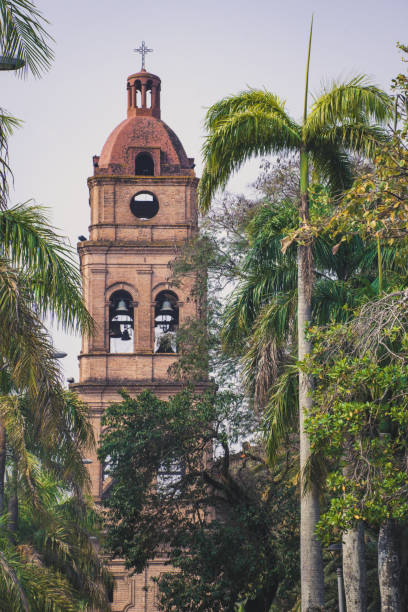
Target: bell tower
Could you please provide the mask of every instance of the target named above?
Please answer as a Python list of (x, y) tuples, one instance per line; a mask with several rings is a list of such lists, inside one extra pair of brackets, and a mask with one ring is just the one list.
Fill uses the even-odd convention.
[[(132, 396), (147, 388), (164, 400), (182, 388), (168, 376), (168, 368), (177, 358), (176, 330), (188, 317), (197, 317), (197, 305), (191, 296), (191, 283), (188, 279), (178, 288), (171, 287), (169, 266), (177, 249), (197, 231), (197, 211), (196, 192), (198, 180), (195, 175), (193, 158), (188, 158), (178, 137), (161, 119), (160, 98), (161, 81), (159, 77), (146, 71), (142, 62), (142, 71), (127, 77), (127, 117), (110, 134), (99, 156), (93, 156), (93, 175), (88, 179), (90, 212), (89, 239), (78, 243), (85, 302), (96, 324), (96, 333), (91, 337), (84, 337), (80, 357), (80, 382), (70, 386), (90, 405), (96, 439), (101, 437), (101, 418), (106, 407), (111, 403), (121, 401), (117, 390), (124, 389)], [(113, 560), (111, 567), (115, 580), (112, 607), (113, 612), (153, 612), (156, 608), (156, 587), (149, 578), (159, 575), (164, 569), (161, 559), (153, 559), (143, 575), (129, 576), (120, 560)], [(98, 502), (108, 493), (110, 484), (108, 477), (95, 455), (88, 458), (94, 499)]]

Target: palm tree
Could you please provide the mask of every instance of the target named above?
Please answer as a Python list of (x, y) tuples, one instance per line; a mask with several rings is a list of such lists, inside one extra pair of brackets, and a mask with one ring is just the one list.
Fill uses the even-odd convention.
[[(81, 457), (96, 446), (89, 418), (88, 407), (71, 391), (63, 391), (61, 399), (67, 409), (60, 412), (57, 438), (53, 423), (49, 428), (47, 422), (38, 433), (37, 405), (33, 405), (28, 394), (23, 397), (12, 395), (0, 398), (0, 412), (8, 420), (9, 428), (8, 449), (11, 459), (9, 468), (11, 475), (7, 483), (9, 503), (9, 526), (7, 532), (10, 543), (5, 549), (18, 556), (21, 549), (25, 552), (27, 562), (34, 560), (46, 570), (48, 577), (59, 576), (62, 587), (66, 583), (65, 595), (76, 610), (79, 600), (100, 610), (108, 610), (107, 589), (110, 585), (110, 576), (103, 561), (98, 555), (91, 538), (101, 535), (102, 517), (96, 514), (95, 507), (89, 494), (89, 477)], [(30, 589), (35, 588), (37, 576), (26, 575), (21, 589), (30, 599)], [(7, 583), (5, 569), (0, 566), (0, 590)], [(46, 602), (49, 595), (46, 591), (43, 596)], [(44, 607), (38, 609), (48, 609), (43, 601)]]
[[(57, 319), (64, 329), (91, 333), (93, 322), (83, 303), (80, 279), (71, 249), (49, 224), (41, 208), (25, 204), (0, 212), (0, 370), (1, 374), (0, 421), (0, 507), (4, 512), (4, 475), (6, 463), (6, 448), (11, 452), (11, 474), (9, 494), (9, 527), (10, 547), (3, 547), (4, 559), (0, 564), (1, 588), (6, 588), (4, 596), (18, 598), (23, 593), (28, 599), (32, 584), (27, 582), (31, 576), (34, 581), (45, 578), (36, 572), (23, 571), (23, 583), (17, 590), (9, 585), (16, 584), (17, 568), (14, 572), (15, 581), (9, 582), (13, 565), (19, 566), (18, 552), (14, 551), (13, 544), (18, 536), (19, 502), (24, 490), (28, 492), (34, 508), (38, 511), (40, 507), (32, 472), (31, 449), (35, 451), (44, 466), (63, 481), (79, 502), (87, 491), (89, 479), (86, 469), (82, 462), (82, 454), (93, 439), (87, 413), (72, 396), (67, 397), (63, 390), (58, 366), (54, 357), (55, 350), (42, 321), (46, 313)], [(54, 608), (63, 610), (74, 609), (69, 587), (58, 577), (51, 588), (61, 587), (59, 599), (69, 601), (68, 607)], [(48, 591), (44, 585), (44, 598)]]
[[(16, 480), (18, 495), (18, 523), (11, 536), (5, 528), (3, 516), (0, 533), (0, 602), (4, 604), (1, 609), (21, 609), (42, 612), (47, 609), (55, 612), (84, 609), (110, 610), (107, 594), (112, 581), (103, 560), (94, 546), (93, 538), (101, 538), (102, 515), (98, 515), (90, 497), (79, 498), (70, 490), (68, 481), (55, 479), (39, 460), (28, 452), (30, 476), (29, 483), (26, 476), (18, 471)], [(15, 484), (10, 480), (8, 484), (9, 496), (12, 497)], [(10, 575), (15, 577), (10, 585)]]
[[(35, 77), (39, 77), (50, 68), (54, 55), (53, 51), (50, 45), (53, 41), (52, 37), (47, 33), (45, 26), (49, 23), (42, 15), (31, 0), (0, 0), (0, 57), (5, 58), (14, 58), (21, 67), (16, 73), (24, 77), (30, 73)], [(11, 171), (8, 161), (8, 138), (16, 127), (20, 126), (20, 121), (0, 108), (0, 209), (5, 208), (8, 194), (8, 181)]]
[[(286, 113), (283, 102), (273, 93), (263, 90), (249, 90), (222, 100), (211, 107), (206, 116), (207, 138), (203, 148), (205, 166), (199, 189), (199, 201), (202, 212), (207, 212), (217, 189), (225, 187), (229, 178), (246, 160), (255, 155), (285, 154), (296, 152), (300, 154), (300, 199), (298, 209), (300, 228), (297, 252), (297, 298), (298, 360), (302, 361), (312, 350), (305, 332), (311, 320), (311, 301), (313, 282), (313, 259), (309, 212), (309, 183), (310, 161), (318, 178), (331, 192), (340, 192), (351, 184), (351, 167), (347, 152), (355, 152), (372, 158), (378, 145), (388, 138), (381, 126), (392, 114), (392, 104), (388, 96), (361, 75), (343, 83), (334, 83), (315, 100), (309, 111), (308, 106), (308, 81), (312, 29), (311, 27), (307, 63), (303, 120), (299, 125)], [(304, 428), (304, 416), (312, 408), (311, 398), (312, 382), (309, 376), (299, 370), (300, 465), (302, 494), (301, 499), (301, 554), (302, 610), (322, 609), (324, 599), (321, 548), (315, 536), (315, 526), (319, 517), (318, 491), (313, 483), (306, 489), (304, 471), (310, 459), (310, 443)]]
[[(295, 206), (292, 201), (282, 200), (275, 203), (262, 205), (247, 226), (248, 252), (238, 272), (238, 283), (226, 306), (222, 338), (226, 349), (242, 358), (247, 389), (257, 406), (264, 407), (269, 460), (274, 463), (282, 443), (289, 443), (293, 450), (293, 433), (296, 429), (296, 404), (298, 389), (296, 377), (296, 294), (297, 280), (296, 249), (293, 244), (283, 256), (280, 246), (285, 230), (296, 227), (297, 215)], [(376, 295), (379, 285), (376, 241), (363, 242), (357, 235), (348, 243), (342, 243), (335, 256), (332, 249), (339, 238), (321, 235), (313, 242), (313, 252), (315, 281), (312, 296), (312, 322), (319, 326), (346, 321), (361, 301)], [(364, 563), (360, 563), (364, 550), (361, 527), (344, 534), (345, 579), (349, 596), (354, 588), (353, 605), (348, 603), (350, 610), (364, 609), (364, 580), (358, 580), (359, 572), (364, 576)], [(383, 251), (387, 280), (400, 283), (406, 281), (406, 272), (395, 247), (388, 247)], [(312, 466), (315, 480), (317, 469), (320, 482), (324, 483), (325, 463), (314, 452)], [(360, 607), (355, 606), (359, 597), (362, 603)], [(360, 562), (355, 555), (360, 551)]]
[[(45, 217), (43, 209), (32, 205), (20, 205), (0, 213), (0, 370), (7, 373), (12, 387), (20, 393), (29, 392), (36, 402), (39, 432), (46, 421), (49, 427), (54, 423), (56, 436), (58, 432), (59, 416), (64, 409), (61, 399), (61, 383), (59, 369), (54, 358), (54, 349), (43, 324), (43, 319), (47, 314), (56, 319), (64, 329), (92, 333), (93, 322), (84, 305), (81, 293), (81, 279), (70, 248), (61, 236), (57, 235)], [(0, 418), (0, 508), (3, 507), (2, 493), (4, 489), (4, 465), (2, 460), (4, 456), (5, 432)]]

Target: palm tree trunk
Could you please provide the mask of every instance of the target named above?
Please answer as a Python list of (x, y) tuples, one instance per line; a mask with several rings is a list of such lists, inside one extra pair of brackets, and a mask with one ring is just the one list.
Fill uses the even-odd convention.
[(4, 496), (5, 488), (5, 478), (6, 456), (6, 430), (4, 426), (0, 423), (0, 516), (2, 516), (4, 512), (5, 508), (5, 494)]
[[(316, 486), (312, 483), (305, 483), (305, 471), (310, 459), (310, 441), (304, 427), (305, 417), (312, 407), (312, 381), (310, 376), (300, 370), (299, 375), (299, 406), (300, 428), (301, 516), (300, 527), (301, 567), (301, 588), (302, 612), (310, 612), (323, 609), (324, 599), (323, 567), (321, 546), (315, 535), (315, 528), (320, 516), (319, 497)], [(306, 338), (305, 331), (311, 319), (311, 255), (311, 247), (298, 245), (298, 357), (301, 362), (311, 351), (311, 342)]]
[(387, 520), (381, 526), (379, 531), (378, 546), (378, 570), (381, 599), (381, 612), (402, 612), (399, 589), (400, 572), (399, 551), (396, 525), (393, 521)]
[[(343, 573), (347, 610), (349, 612), (366, 612), (367, 607), (365, 546), (364, 535), (364, 526), (360, 521), (355, 528), (348, 531), (343, 534)], [(347, 437), (344, 444), (344, 463), (343, 474), (348, 479), (352, 479), (354, 470), (355, 460), (351, 438)]]
[(361, 521), (356, 528), (350, 530), (343, 534), (343, 574), (346, 599), (347, 612), (366, 612), (367, 608), (366, 597), (366, 567), (365, 554), (364, 527)]
[(19, 511), (18, 502), (18, 470), (17, 465), (14, 459), (12, 467), (12, 472), (10, 482), (10, 494), (8, 508), (9, 517), (8, 522), (8, 531), (10, 540), (15, 544), (15, 535), (17, 531), (18, 525), (18, 515)]

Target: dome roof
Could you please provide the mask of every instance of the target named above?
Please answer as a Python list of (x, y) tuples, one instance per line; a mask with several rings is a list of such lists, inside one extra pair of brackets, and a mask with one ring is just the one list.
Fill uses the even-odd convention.
[(163, 121), (152, 116), (133, 116), (124, 120), (115, 128), (106, 141), (99, 159), (99, 169), (108, 168), (110, 164), (121, 165), (124, 170), (132, 160), (128, 150), (140, 149), (147, 150), (151, 148), (160, 148), (162, 164), (187, 169), (192, 167), (192, 163), (187, 157), (181, 142), (173, 131)]

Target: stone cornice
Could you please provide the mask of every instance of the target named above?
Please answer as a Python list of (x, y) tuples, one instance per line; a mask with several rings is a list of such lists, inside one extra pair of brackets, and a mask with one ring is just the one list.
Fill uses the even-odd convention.
[(145, 186), (150, 185), (160, 185), (164, 183), (166, 185), (183, 185), (190, 184), (196, 186), (198, 185), (199, 179), (196, 177), (185, 175), (172, 175), (150, 176), (137, 176), (139, 177), (128, 175), (129, 176), (111, 175), (98, 175), (87, 178), (87, 181), (89, 188), (98, 184), (110, 184), (141, 185)]
[(162, 224), (151, 223), (151, 220), (147, 219), (143, 222), (133, 223), (99, 223), (88, 226), (88, 229), (91, 230), (98, 228), (119, 228), (117, 229), (124, 228), (128, 229), (129, 227), (134, 228), (142, 228), (163, 229), (167, 230), (184, 228), (185, 229), (197, 229), (197, 223), (193, 222), (189, 222), (166, 224), (160, 223)]
[(107, 253), (114, 253), (128, 251), (136, 251), (144, 252), (147, 248), (150, 253), (159, 253), (170, 249), (173, 254), (175, 248), (176, 249), (182, 248), (186, 241), (152, 242), (143, 241), (139, 242), (122, 242), (118, 241), (114, 242), (100, 241), (87, 241), (87, 243), (83, 242), (78, 245), (77, 249), (80, 255), (85, 254), (91, 254), (97, 252), (104, 254)]
[[(92, 380), (70, 384), (69, 389), (78, 392), (83, 398), (84, 394), (97, 396), (97, 401), (100, 401), (101, 396), (106, 392), (120, 392), (122, 389), (128, 392), (139, 393), (147, 389), (156, 393), (159, 391), (163, 393), (172, 395), (186, 388), (186, 383), (171, 381), (167, 379), (143, 380), (138, 381), (132, 380), (120, 380), (110, 379), (104, 382)], [(210, 381), (200, 381), (192, 384), (193, 389), (198, 392), (203, 392), (214, 388), (214, 383)], [(97, 412), (103, 412), (103, 408), (101, 407), (96, 409)], [(91, 409), (94, 413), (95, 408)]]

